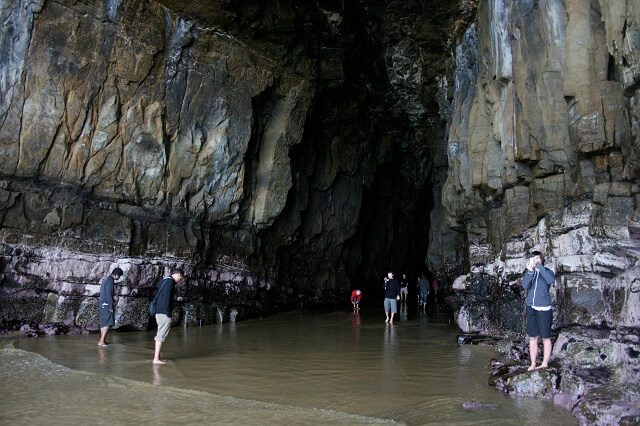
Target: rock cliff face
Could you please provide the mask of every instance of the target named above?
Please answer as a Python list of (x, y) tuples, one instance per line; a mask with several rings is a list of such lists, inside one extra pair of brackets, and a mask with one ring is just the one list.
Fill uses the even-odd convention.
[[(4, 159), (0, 166), (3, 271), (2, 320), (6, 324), (16, 321), (55, 322), (84, 328), (96, 320), (85, 312), (96, 301), (91, 298), (101, 277), (117, 264), (128, 273), (121, 292), (119, 324), (145, 328), (147, 322), (130, 317), (143, 315), (144, 298), (135, 297), (165, 274), (164, 265), (184, 264), (193, 276), (191, 287), (205, 286), (195, 293), (207, 299), (207, 293), (258, 293), (272, 285), (263, 268), (255, 268), (249, 255), (258, 238), (245, 230), (267, 227), (284, 209), (292, 183), (289, 150), (300, 141), (313, 92), (308, 78), (297, 76), (226, 34), (182, 18), (153, 2), (41, 2), (2, 1), (2, 95), (0, 102), (0, 142)], [(195, 305), (184, 309), (195, 314), (195, 319), (209, 319), (213, 305)], [(260, 303), (260, 297), (251, 297), (252, 303)]]
[[(463, 330), (501, 335), (508, 331), (523, 332), (522, 295), (518, 287), (528, 253), (535, 248), (546, 253), (557, 278), (552, 297), (555, 310), (554, 328), (561, 332), (554, 347), (554, 357), (560, 361), (560, 392), (585, 396), (577, 410), (585, 420), (594, 421), (593, 412), (608, 412), (614, 418), (637, 419), (638, 413), (623, 410), (610, 399), (628, 398), (613, 392), (607, 401), (603, 393), (588, 390), (605, 384), (611, 389), (627, 386), (637, 403), (639, 371), (640, 286), (640, 188), (638, 180), (640, 130), (638, 126), (640, 86), (640, 6), (637, 2), (583, 1), (525, 1), (491, 0), (481, 3), (475, 23), (469, 26), (456, 48), (451, 103), (445, 106), (450, 114), (448, 137), (448, 176), (441, 196), (446, 215), (441, 227), (431, 231), (455, 236), (459, 244), (430, 246), (432, 264), (441, 256), (457, 260), (452, 265), (469, 273), (458, 277), (453, 285), (458, 292), (457, 322)], [(584, 371), (594, 368), (603, 369), (597, 380)], [(450, 250), (451, 246), (466, 248), (463, 252)]]
[(266, 8), (261, 2), (187, 4), (183, 2), (0, 0), (2, 31), (0, 35), (0, 144), (4, 160), (0, 165), (0, 246), (1, 254), (0, 319), (3, 329), (91, 330), (96, 328), (95, 303), (100, 279), (117, 265), (126, 272), (118, 291), (116, 326), (146, 329), (148, 325), (144, 308), (155, 284), (171, 266), (182, 266), (189, 275), (186, 303), (179, 304), (176, 321), (192, 324), (231, 320), (290, 307), (343, 302), (352, 284), (379, 288), (379, 278), (388, 266), (417, 272), (427, 252), (434, 146), (443, 140), (443, 121), (429, 119), (436, 114), (436, 77), (445, 67), (430, 65), (444, 54), (451, 9), (446, 2), (275, 2)]

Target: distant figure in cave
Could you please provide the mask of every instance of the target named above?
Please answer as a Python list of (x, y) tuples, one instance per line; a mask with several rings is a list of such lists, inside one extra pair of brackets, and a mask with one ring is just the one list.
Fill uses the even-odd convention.
[(394, 316), (397, 312), (397, 303), (400, 299), (400, 285), (394, 277), (394, 273), (390, 271), (387, 276), (387, 279), (385, 283), (385, 293), (384, 306), (386, 317), (385, 323), (393, 324), (393, 320)]
[(432, 298), (434, 306), (436, 312), (438, 312), (438, 300), (439, 288), (441, 284), (437, 277), (434, 276), (434, 278), (432, 282), (433, 292), (433, 298)]
[(167, 339), (171, 324), (171, 318), (173, 307), (173, 297), (175, 284), (184, 280), (184, 274), (182, 269), (172, 269), (170, 276), (164, 277), (162, 281), (158, 284), (158, 289), (155, 297), (156, 303), (155, 317), (157, 324), (157, 333), (155, 337), (155, 350), (153, 364), (166, 364), (166, 361), (160, 360), (160, 352), (163, 342)]
[(424, 272), (420, 277), (418, 281), (419, 300), (419, 304), (423, 311), (426, 311), (427, 300), (429, 291), (429, 282)]
[[(552, 321), (552, 315), (549, 291), (550, 286), (555, 283), (555, 276), (554, 272), (544, 266), (545, 258), (543, 254), (538, 251), (533, 251), (527, 262), (526, 269), (521, 285), (527, 291), (526, 302), (527, 333), (529, 336), (529, 347), (531, 364), (527, 371), (531, 371), (548, 367), (548, 364), (551, 353), (552, 347), (550, 336)], [(543, 360), (541, 365), (536, 368), (536, 362), (538, 350), (538, 337), (541, 337), (543, 342)]]
[(362, 294), (361, 290), (357, 289), (356, 289), (352, 291), (351, 296), (351, 302), (353, 306), (353, 312), (355, 313), (359, 312), (361, 299), (362, 298)]
[(115, 282), (119, 280), (123, 275), (122, 268), (117, 267), (112, 270), (111, 274), (103, 279), (100, 285), (100, 290), (99, 305), (98, 309), (100, 326), (100, 338), (98, 344), (99, 347), (107, 347), (106, 337), (109, 329), (115, 325), (114, 296), (113, 298)]
[(405, 275), (404, 273), (400, 282), (400, 299), (402, 302), (406, 302), (408, 294), (408, 288), (409, 284), (406, 273)]

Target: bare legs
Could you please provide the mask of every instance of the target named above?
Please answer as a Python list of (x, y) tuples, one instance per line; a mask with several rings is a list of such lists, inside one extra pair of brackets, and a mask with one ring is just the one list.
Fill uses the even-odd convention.
[(531, 363), (529, 367), (528, 366), (528, 371), (532, 371), (538, 368), (538, 369), (547, 368), (551, 353), (552, 348), (551, 339), (549, 338), (543, 338), (543, 359), (542, 364), (538, 367), (536, 367), (536, 362), (538, 351), (538, 337), (529, 337), (529, 343), (530, 357)]
[(552, 348), (551, 339), (549, 338), (543, 338), (543, 361), (539, 368), (547, 368), (551, 353)]
[(106, 346), (107, 344), (105, 340), (106, 338), (107, 333), (109, 329), (108, 325), (100, 328), (100, 339), (98, 343), (98, 346)]
[(530, 337), (529, 340), (529, 345), (530, 357), (531, 363), (527, 371), (531, 371), (535, 370), (536, 366), (536, 362), (538, 350), (538, 343), (537, 345), (538, 338), (536, 337)]
[(388, 323), (392, 324), (393, 323), (393, 319), (395, 314), (392, 312), (387, 311), (386, 314), (386, 318), (385, 322)]
[(166, 362), (161, 360), (160, 361), (159, 355), (160, 357), (160, 351), (162, 346), (162, 342), (158, 341), (155, 341), (155, 352), (153, 362), (153, 364), (166, 364)]

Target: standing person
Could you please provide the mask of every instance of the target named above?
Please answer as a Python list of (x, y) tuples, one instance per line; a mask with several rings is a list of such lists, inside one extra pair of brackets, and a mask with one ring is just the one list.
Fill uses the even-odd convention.
[[(548, 364), (552, 348), (550, 336), (552, 321), (552, 315), (549, 291), (550, 286), (555, 283), (555, 276), (554, 272), (544, 266), (545, 258), (543, 254), (537, 250), (531, 253), (532, 257), (528, 260), (521, 286), (527, 291), (526, 303), (527, 333), (529, 336), (529, 347), (531, 364), (527, 371), (531, 371), (548, 367)], [(543, 360), (540, 366), (536, 368), (536, 362), (538, 350), (538, 337), (541, 337), (543, 342)]]
[(388, 274), (387, 278), (385, 285), (385, 293), (384, 306), (386, 317), (385, 322), (392, 324), (395, 313), (397, 313), (397, 303), (400, 299), (400, 285), (394, 277), (394, 273), (390, 271)]
[(99, 305), (98, 309), (99, 313), (100, 331), (100, 338), (98, 344), (99, 347), (109, 347), (105, 339), (110, 327), (115, 326), (114, 303), (114, 298), (113, 298), (115, 282), (119, 280), (123, 275), (123, 271), (118, 267), (113, 269), (110, 275), (103, 279), (100, 285), (100, 290)]
[(351, 300), (353, 307), (353, 312), (355, 313), (359, 312), (359, 307), (362, 295), (362, 292), (357, 289), (352, 291), (351, 296)]
[(433, 292), (434, 294), (432, 299), (434, 303), (434, 306), (437, 313), (438, 311), (438, 296), (440, 284), (439, 280), (435, 276), (432, 282)]
[(426, 310), (427, 299), (429, 291), (429, 282), (425, 274), (421, 274), (421, 275), (418, 281), (419, 299), (419, 303), (423, 310)]
[(158, 285), (158, 289), (156, 295), (156, 309), (155, 318), (158, 326), (155, 338), (155, 350), (153, 364), (166, 364), (166, 361), (160, 360), (160, 351), (163, 343), (166, 339), (170, 329), (173, 304), (173, 296), (175, 284), (183, 280), (184, 276), (182, 269), (171, 269), (171, 275), (164, 278)]
[(406, 302), (406, 301), (408, 294), (408, 287), (409, 283), (406, 274), (403, 274), (402, 278), (400, 282), (400, 300), (404, 302)]

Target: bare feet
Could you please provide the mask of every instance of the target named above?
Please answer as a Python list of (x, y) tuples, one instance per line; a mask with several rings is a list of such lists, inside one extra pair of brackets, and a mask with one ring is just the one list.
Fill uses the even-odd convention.
[(539, 370), (548, 368), (548, 365), (542, 364), (540, 366), (536, 367), (536, 370)]
[(98, 345), (96, 346), (103, 348), (109, 347), (109, 345), (105, 343), (98, 343)]
[(535, 370), (536, 368), (536, 366), (534, 365), (532, 365), (526, 370), (530, 372)]
[(385, 321), (385, 323), (388, 323), (389, 321), (388, 317)]
[(153, 364), (159, 365), (163, 365), (168, 363), (167, 362), (162, 360), (153, 360)]

